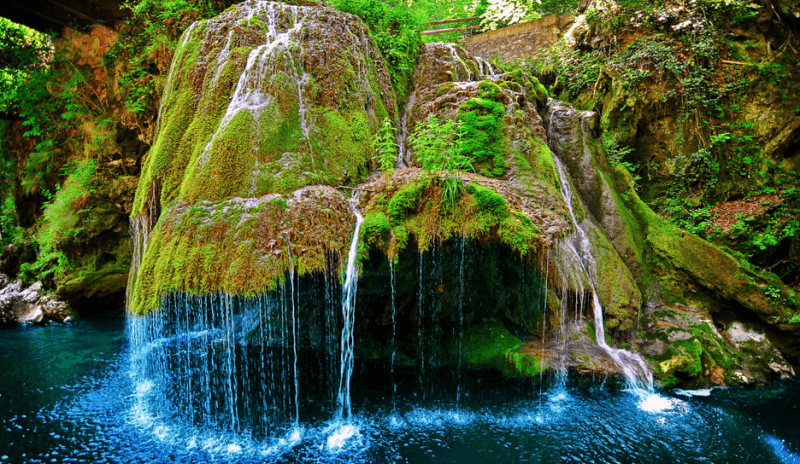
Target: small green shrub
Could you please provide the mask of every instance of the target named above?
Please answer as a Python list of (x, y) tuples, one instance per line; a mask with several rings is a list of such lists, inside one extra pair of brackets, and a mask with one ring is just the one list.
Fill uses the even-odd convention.
[(378, 158), (379, 168), (383, 173), (385, 177), (391, 176), (395, 169), (395, 164), (398, 154), (398, 146), (396, 142), (396, 130), (392, 125), (387, 116), (382, 123), (380, 129), (373, 135), (373, 146), (377, 154), (376, 158)]

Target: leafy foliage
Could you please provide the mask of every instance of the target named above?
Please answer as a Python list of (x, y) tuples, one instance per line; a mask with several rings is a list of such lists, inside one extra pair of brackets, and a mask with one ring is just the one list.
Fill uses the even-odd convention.
[(8, 124), (8, 121), (0, 121), (0, 202), (0, 246), (4, 247), (12, 243), (18, 238), (19, 234), (16, 207), (13, 195), (14, 179), (16, 175), (16, 165), (6, 152), (6, 143), (5, 138)]
[(84, 230), (81, 224), (89, 212), (84, 209), (94, 192), (91, 181), (96, 169), (96, 160), (92, 159), (76, 164), (66, 180), (63, 188), (58, 188), (52, 200), (45, 205), (42, 229), (35, 235), (35, 241), (40, 249), (35, 262), (22, 264), (20, 274), (24, 281), (31, 283), (36, 280), (41, 280), (49, 282), (63, 277), (71, 265), (65, 252), (65, 248), (79, 240)]
[(51, 49), (49, 37), (25, 26), (13, 22), (5, 18), (0, 17), (0, 44), (4, 44), (0, 48), (0, 111), (14, 111), (17, 107), (17, 102), (20, 97), (19, 93), (25, 82), (33, 72), (45, 65), (45, 60)]
[(117, 75), (120, 92), (127, 110), (131, 113), (127, 124), (141, 129), (148, 124), (155, 114), (163, 82), (162, 76), (166, 73), (181, 34), (195, 21), (213, 17), (235, 2), (231, 0), (128, 0), (121, 6), (131, 13), (124, 23), (117, 41), (106, 57), (107, 65), (118, 64), (122, 66)]
[(463, 154), (463, 136), (460, 123), (454, 120), (448, 119), (441, 120), (431, 113), (427, 120), (418, 124), (410, 139), (416, 155), (424, 171), (435, 176), (442, 187), (442, 203), (447, 207), (452, 207), (457, 201), (463, 189), (463, 184), (460, 172), (473, 169), (469, 158)]
[(373, 145), (375, 148), (380, 169), (386, 177), (391, 176), (395, 169), (395, 164), (398, 154), (398, 146), (396, 142), (396, 130), (392, 125), (387, 116), (382, 123), (380, 129), (373, 135)]
[(334, 0), (330, 3), (339, 10), (357, 15), (365, 22), (369, 28), (378, 48), (383, 56), (390, 74), (395, 91), (400, 97), (410, 94), (411, 79), (420, 53), (422, 42), (419, 33), (420, 27), (426, 18), (424, 11), (409, 7), (405, 2), (390, 2), (378, 0)]
[(533, 10), (532, 5), (533, 2), (526, 2), (518, 0), (486, 0), (487, 5), (482, 15), (481, 25), (486, 29), (493, 30), (527, 21), (541, 17), (539, 13)]

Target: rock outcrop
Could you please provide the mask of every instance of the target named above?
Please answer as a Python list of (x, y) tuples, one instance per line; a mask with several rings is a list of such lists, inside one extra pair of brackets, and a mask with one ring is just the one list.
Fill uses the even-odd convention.
[(759, 324), (732, 321), (727, 323), (715, 322), (711, 314), (694, 308), (678, 304), (668, 305), (654, 305), (648, 305), (641, 330), (640, 350), (650, 361), (654, 371), (665, 386), (680, 384), (701, 386), (714, 385), (731, 385), (761, 383), (794, 375), (794, 370), (781, 353), (771, 342)]
[(0, 274), (0, 326), (17, 324), (21, 325), (40, 324), (51, 322), (70, 322), (77, 316), (66, 303), (55, 299), (51, 296), (43, 294), (41, 282), (35, 283), (29, 287), (25, 288), (21, 280), (11, 281), (9, 277), (4, 274)]

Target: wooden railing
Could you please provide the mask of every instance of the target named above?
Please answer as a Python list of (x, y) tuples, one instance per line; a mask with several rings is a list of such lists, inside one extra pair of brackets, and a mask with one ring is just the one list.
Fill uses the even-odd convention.
[[(437, 34), (451, 32), (468, 31), (481, 29), (481, 26), (477, 25), (472, 25), (472, 26), (427, 30), (421, 31), (420, 34), (425, 35)], [(461, 18), (441, 20), (426, 23), (423, 25), (438, 25), (472, 21), (479, 20), (479, 17), (470, 17), (468, 18)]]

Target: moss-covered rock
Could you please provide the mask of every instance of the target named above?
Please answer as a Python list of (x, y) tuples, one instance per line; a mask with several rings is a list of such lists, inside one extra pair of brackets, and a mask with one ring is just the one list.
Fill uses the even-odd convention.
[(762, 383), (793, 374), (793, 370), (764, 334), (747, 328), (740, 322), (725, 323), (715, 322), (711, 314), (687, 306), (673, 305), (650, 305), (647, 309), (642, 332), (641, 351), (649, 361), (655, 376), (664, 386), (686, 385), (699, 386)]
[(162, 102), (160, 124), (155, 143), (146, 159), (133, 216), (147, 215), (147, 201), (156, 185), (159, 203), (167, 210), (179, 202), (220, 201), (229, 198), (289, 192), (310, 184), (351, 185), (366, 177), (374, 153), (369, 139), (383, 117), (395, 118), (395, 105), (387, 71), (365, 27), (356, 17), (321, 7), (299, 7), (276, 3), (244, 2), (213, 19), (196, 24), (185, 33), (175, 58)]
[[(134, 312), (146, 312), (158, 306), (158, 298), (166, 292), (208, 293), (223, 291), (239, 294), (252, 294), (275, 286), (292, 264), (301, 272), (326, 268), (325, 252), (341, 252), (349, 229), (343, 195), (329, 189), (298, 190), (309, 185), (355, 185), (369, 174), (374, 152), (370, 138), (384, 118), (394, 119), (397, 114), (389, 77), (381, 57), (365, 26), (354, 16), (319, 6), (298, 6), (250, 1), (234, 6), (216, 18), (197, 23), (187, 30), (175, 55), (162, 102), (157, 137), (145, 161), (132, 215), (139, 231), (136, 269), (139, 273), (131, 282)], [(223, 247), (213, 243), (223, 235), (228, 240)], [(289, 204), (286, 216), (282, 218), (281, 204)], [(306, 201), (314, 191), (320, 201)], [(291, 205), (303, 203), (305, 209), (292, 209)], [(288, 201), (278, 196), (295, 193)]]
[(276, 194), (255, 198), (234, 198), (219, 203), (203, 202), (194, 205), (174, 208), (163, 216), (150, 239), (132, 285), (134, 290), (129, 306), (135, 312), (141, 314), (159, 307), (161, 296), (178, 291), (191, 294), (224, 293), (240, 295), (254, 295), (274, 288), (283, 281), (288, 270), (294, 269), (301, 274), (328, 268), (328, 250), (346, 250), (351, 234), (351, 215), (343, 195), (329, 187), (319, 186), (302, 189), (288, 199)]

